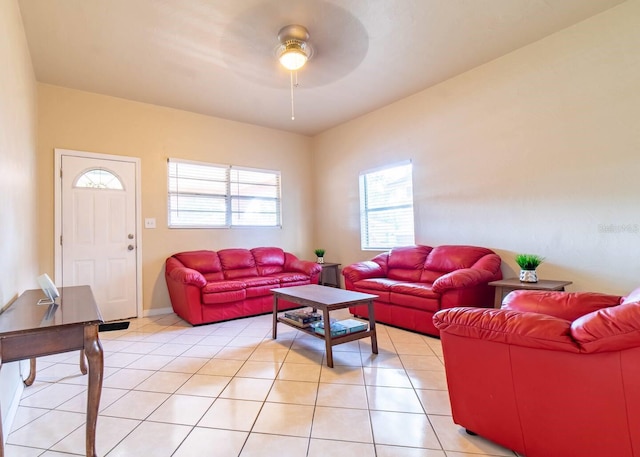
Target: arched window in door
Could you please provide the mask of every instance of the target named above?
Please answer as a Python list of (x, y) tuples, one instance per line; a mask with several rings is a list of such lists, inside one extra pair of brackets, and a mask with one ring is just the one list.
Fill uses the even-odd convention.
[(110, 171), (100, 168), (93, 168), (95, 169), (90, 169), (81, 174), (75, 181), (73, 188), (80, 188), (103, 189), (116, 190), (124, 190), (124, 187), (120, 179)]

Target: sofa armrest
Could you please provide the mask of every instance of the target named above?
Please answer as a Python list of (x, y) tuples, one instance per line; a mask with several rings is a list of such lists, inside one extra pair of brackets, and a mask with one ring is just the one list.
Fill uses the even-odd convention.
[(570, 336), (570, 321), (546, 315), (534, 313), (526, 313), (497, 309), (469, 308), (459, 307), (438, 311), (433, 318), (434, 325), (440, 330), (441, 335), (447, 334), (474, 339), (479, 339), (524, 347), (551, 350), (559, 350), (578, 353), (580, 349)]
[(299, 259), (294, 255), (289, 253), (285, 253), (285, 259), (284, 270), (288, 272), (298, 272), (303, 273), (310, 276), (310, 277), (320, 273), (322, 269), (320, 265), (315, 262), (304, 260)]
[(576, 292), (572, 293), (555, 291), (517, 290), (510, 293), (504, 298), (501, 309), (525, 312), (534, 312), (572, 321), (584, 315), (600, 309), (618, 305), (622, 297), (598, 293), (586, 292)]
[(353, 283), (365, 279), (385, 277), (386, 276), (381, 265), (373, 261), (364, 261), (349, 265), (343, 269), (342, 274), (347, 280)]
[(204, 287), (207, 283), (207, 282), (203, 275), (199, 272), (195, 270), (185, 267), (177, 267), (172, 269), (168, 273), (168, 277), (173, 280), (180, 283), (189, 285), (193, 285), (200, 288)]
[(491, 272), (484, 270), (472, 268), (465, 268), (463, 269), (455, 270), (440, 277), (433, 282), (432, 289), (434, 292), (442, 294), (448, 290), (475, 286), (480, 284), (487, 283), (492, 280), (493, 276)]
[(585, 353), (617, 351), (632, 348), (640, 347), (640, 302), (632, 302), (613, 307), (601, 309), (581, 317), (573, 322), (571, 326), (571, 333)]

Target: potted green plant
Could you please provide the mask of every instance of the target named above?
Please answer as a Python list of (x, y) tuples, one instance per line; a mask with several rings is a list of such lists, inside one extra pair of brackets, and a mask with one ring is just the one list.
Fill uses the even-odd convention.
[(324, 263), (324, 259), (325, 249), (319, 248), (317, 249), (315, 249), (314, 252), (317, 257), (317, 263), (322, 264)]
[(534, 254), (518, 254), (515, 258), (516, 263), (518, 264), (521, 269), (520, 274), (520, 281), (523, 282), (535, 283), (539, 281), (538, 280), (536, 270), (539, 265), (544, 261), (544, 258)]

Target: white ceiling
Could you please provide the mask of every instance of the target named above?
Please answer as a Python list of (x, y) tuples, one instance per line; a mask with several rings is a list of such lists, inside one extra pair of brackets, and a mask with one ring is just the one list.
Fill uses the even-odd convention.
[[(309, 135), (313, 135), (422, 90), (624, 2), (621, 0), (210, 0), (19, 0), (37, 81)], [(307, 26), (315, 55), (298, 74), (299, 86), (295, 92), (296, 120), (291, 120), (289, 74), (279, 66), (274, 53), (280, 28), (291, 23)]]

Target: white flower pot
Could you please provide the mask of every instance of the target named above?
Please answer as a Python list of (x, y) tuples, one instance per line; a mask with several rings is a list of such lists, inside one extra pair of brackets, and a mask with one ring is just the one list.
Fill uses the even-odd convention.
[(522, 282), (533, 283), (537, 283), (538, 279), (537, 274), (535, 270), (520, 270), (520, 275), (519, 280)]

